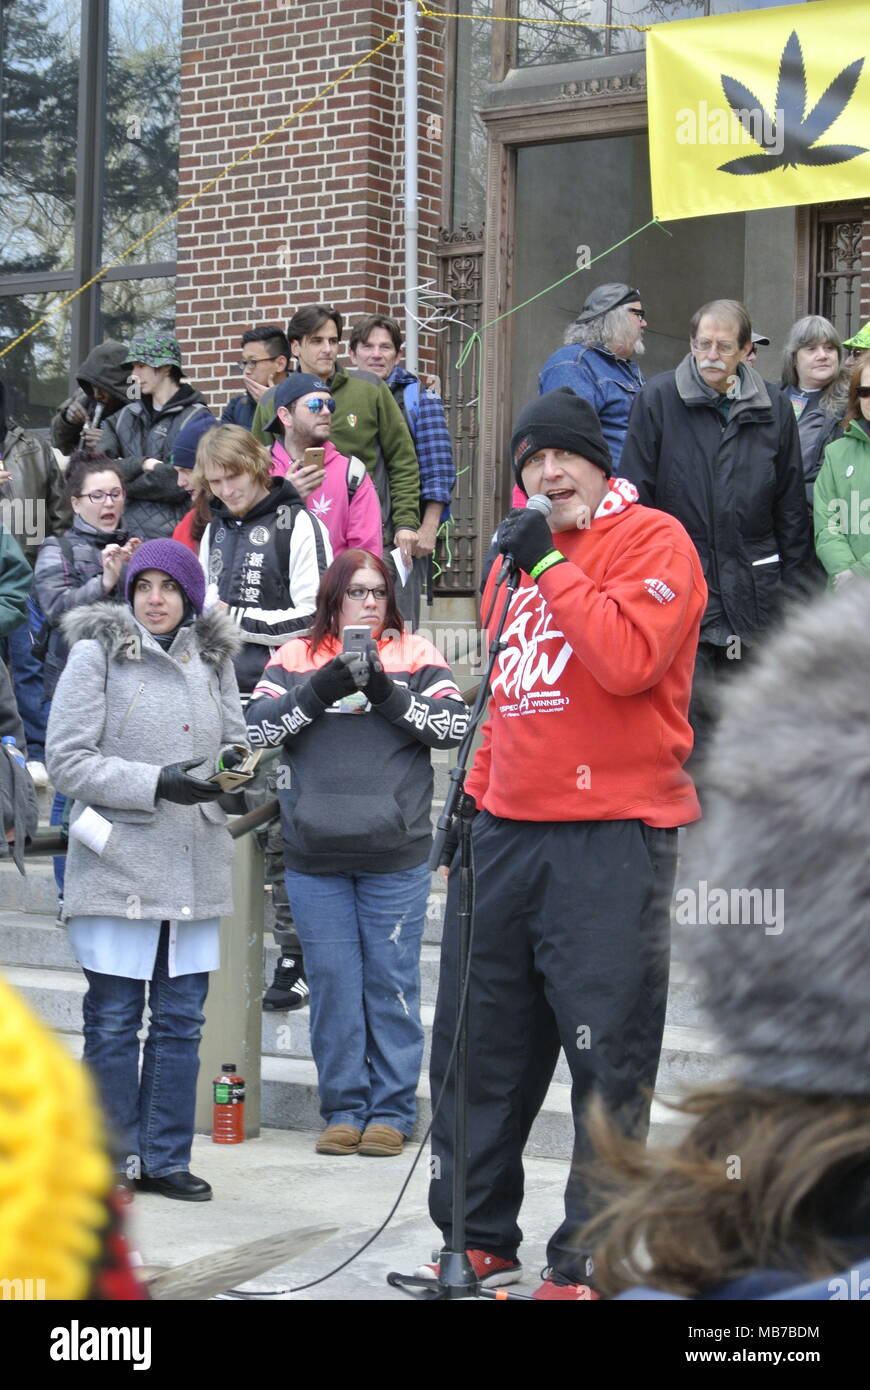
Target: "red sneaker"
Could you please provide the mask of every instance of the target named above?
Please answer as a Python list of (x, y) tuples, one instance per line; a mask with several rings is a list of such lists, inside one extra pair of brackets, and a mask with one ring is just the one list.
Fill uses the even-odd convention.
[[(517, 1259), (507, 1260), (478, 1249), (467, 1249), (466, 1254), (479, 1283), (485, 1287), (500, 1287), (518, 1282), (522, 1276), (522, 1265)], [(422, 1265), (415, 1270), (416, 1277), (438, 1278), (440, 1273), (440, 1265), (436, 1258), (434, 1263)]]
[(588, 1284), (572, 1283), (552, 1270), (544, 1270), (544, 1281), (532, 1296), (534, 1300), (549, 1301), (599, 1301), (602, 1296)]

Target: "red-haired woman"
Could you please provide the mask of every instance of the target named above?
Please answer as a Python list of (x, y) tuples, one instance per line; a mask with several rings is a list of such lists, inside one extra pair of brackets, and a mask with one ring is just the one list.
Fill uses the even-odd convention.
[[(423, 1039), (419, 1000), (419, 957), (429, 884), (430, 816), (433, 782), (429, 749), (456, 746), (466, 730), (467, 712), (445, 659), (423, 636), (403, 632), (391, 577), (382, 560), (365, 550), (344, 551), (322, 576), (314, 618), (308, 636), (292, 639), (276, 652), (253, 693), (246, 713), (251, 746), (284, 745), (278, 778), (288, 894), (302, 945), (310, 990), (312, 1052), (318, 1069), (321, 1111), (326, 1128), (316, 1144), (321, 1154), (397, 1155), (413, 1127)], [(367, 653), (343, 652), (343, 628), (363, 626), (372, 633)]]

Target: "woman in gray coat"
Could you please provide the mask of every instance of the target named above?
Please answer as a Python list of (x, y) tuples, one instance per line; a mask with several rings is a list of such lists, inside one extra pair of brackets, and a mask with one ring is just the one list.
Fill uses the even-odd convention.
[[(83, 1002), (85, 1057), (97, 1077), (105, 1108), (123, 1147), (125, 1171), (141, 1173), (140, 1187), (182, 1200), (209, 1200), (212, 1188), (189, 1172), (202, 1011), (210, 972), (219, 965), (219, 918), (231, 911), (230, 843), (212, 774), (222, 745), (244, 742), (245, 729), (232, 662), (239, 645), (236, 626), (220, 611), (202, 615), (206, 580), (195, 556), (179, 542), (162, 538), (143, 543), (127, 567), (127, 604), (96, 604), (72, 610), (62, 622), (71, 651), (54, 697), (48, 728), (47, 759), (54, 787), (73, 798), (63, 915), (89, 987)], [(147, 980), (151, 1019), (139, 1078), (139, 1042)]]

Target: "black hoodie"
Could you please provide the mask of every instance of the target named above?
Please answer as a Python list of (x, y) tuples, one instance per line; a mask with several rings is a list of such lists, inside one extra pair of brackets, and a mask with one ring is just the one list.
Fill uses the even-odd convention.
[(83, 426), (79, 421), (68, 421), (66, 411), (74, 402), (84, 407), (91, 420), (97, 403), (94, 396), (94, 387), (98, 387), (110, 393), (112, 399), (102, 407), (101, 418), (107, 418), (129, 402), (127, 391), (130, 380), (130, 366), (127, 347), (116, 340), (107, 340), (95, 347), (77, 369), (76, 378), (79, 389), (62, 403), (53, 417), (51, 425), (51, 439), (54, 446), (67, 456), (78, 447)]
[(234, 662), (240, 691), (244, 697), (251, 693), (273, 651), (310, 624), (321, 576), (331, 562), (332, 553), (328, 535), (322, 524), (308, 512), (299, 494), (289, 481), (272, 478), (269, 494), (241, 517), (234, 516), (220, 500), (209, 499), (214, 519), (206, 529), (200, 548), (200, 561), (245, 636), (245, 645)]

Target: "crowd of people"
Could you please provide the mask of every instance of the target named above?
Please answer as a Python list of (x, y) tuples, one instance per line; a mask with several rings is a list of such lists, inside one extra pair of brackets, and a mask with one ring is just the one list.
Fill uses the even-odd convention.
[[(402, 332), (389, 315), (373, 313), (350, 327), (347, 366), (339, 362), (345, 319), (331, 304), (300, 307), (286, 326), (256, 325), (241, 335), (243, 389), (216, 416), (185, 376), (179, 342), (161, 331), (94, 348), (51, 424), (54, 449), (4, 418), (0, 494), (39, 502), (43, 535), (0, 533), (0, 717), (37, 785), (54, 787), (50, 820), (68, 836), (68, 854), (55, 862), (59, 916), (85, 973), (84, 1050), (116, 1138), (119, 1173), (135, 1155), (141, 1187), (178, 1200), (208, 1201), (212, 1188), (189, 1171), (199, 1044), (209, 972), (219, 967), (219, 918), (231, 910), (227, 815), (277, 797), (281, 815), (259, 831), (280, 956), (263, 1008), (309, 1008), (323, 1124), (318, 1154), (398, 1156), (414, 1127), (423, 1048), (418, 961), (430, 882), (432, 749), (453, 749), (467, 732), (468, 711), (444, 656), (416, 630), (439, 525), (447, 518), (456, 475), (443, 401), (401, 362)], [(647, 383), (640, 368), (647, 319), (639, 289), (613, 282), (596, 287), (539, 375), (539, 395), (518, 413), (512, 435), (513, 505), (495, 537), (481, 604), (491, 638), (503, 602), (509, 603), (483, 734), (465, 788), (476, 870), (475, 940), (467, 987), (472, 1067), (468, 1100), (467, 1256), (475, 1278), (491, 1286), (518, 1281), (524, 1147), (563, 1049), (571, 1070), (575, 1141), (562, 1222), (550, 1239), (539, 1299), (593, 1299), (625, 1292), (630, 1242), (645, 1230), (633, 1191), (603, 1211), (594, 1152), (606, 1149), (620, 1172), (637, 1171), (663, 1039), (678, 828), (727, 814), (731, 744), (718, 727), (724, 694), (746, 690), (744, 715), (769, 687), (784, 615), (811, 624), (816, 589), (839, 589), (870, 569), (870, 353), (815, 314), (792, 325), (776, 385), (757, 364), (766, 340), (737, 300), (713, 299), (691, 317), (685, 358)], [(449, 878), (430, 1076), (434, 1098), (432, 1221), (450, 1238), (459, 911), (454, 836), (441, 860)], [(746, 1240), (740, 1263), (682, 1267), (665, 1232), (650, 1248), (653, 1289), (693, 1297), (763, 1267), (764, 1243)], [(813, 1243), (782, 1240), (775, 1268), (791, 1286), (846, 1258), (836, 1222)], [(746, 1083), (812, 1094), (841, 1091), (839, 1073), (816, 1084), (765, 1063)], [(258, 754), (255, 775), (229, 800), (217, 778), (229, 749)], [(746, 993), (777, 971), (774, 957), (747, 951)], [(742, 866), (712, 852), (708, 862), (741, 883)], [(140, 1068), (138, 1032), (147, 995), (151, 1015)], [(648, 1180), (648, 1212), (671, 1189)], [(677, 1161), (671, 1188), (690, 1183)]]

